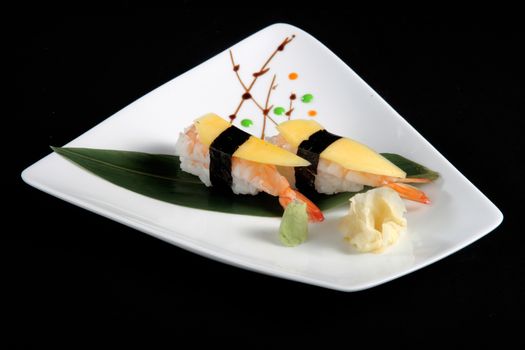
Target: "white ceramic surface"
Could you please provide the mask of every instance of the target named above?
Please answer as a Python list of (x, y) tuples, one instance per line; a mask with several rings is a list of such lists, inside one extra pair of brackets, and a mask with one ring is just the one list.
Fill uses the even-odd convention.
[[(272, 73), (276, 73), (278, 86), (272, 99), (273, 104), (287, 107), (289, 92), (294, 91), (299, 97), (305, 93), (313, 93), (314, 101), (307, 105), (297, 100), (294, 118), (308, 118), (307, 111), (314, 108), (318, 113), (316, 119), (330, 131), (360, 140), (378, 151), (398, 153), (438, 171), (442, 176), (436, 183), (423, 187), (433, 202), (430, 206), (408, 202), (409, 230), (394, 247), (381, 254), (359, 254), (347, 248), (336, 226), (347, 207), (326, 211), (326, 222), (311, 226), (309, 241), (300, 246), (288, 249), (280, 244), (277, 235), (279, 219), (216, 213), (178, 206), (145, 197), (114, 185), (93, 175), (55, 154), (50, 154), (23, 171), (22, 177), (29, 184), (52, 195), (201, 255), (237, 266), (272, 275), (343, 291), (355, 291), (375, 286), (430, 264), (466, 246), (496, 228), (503, 219), (502, 213), (430, 144), (343, 62), (313, 37), (297, 28), (286, 24), (275, 24), (260, 31), (232, 47), (236, 60), (241, 66), (240, 73), (247, 82), (277, 45), (287, 36), (295, 34), (296, 38), (270, 63), (271, 71), (260, 78), (252, 92), (263, 102)], [(226, 117), (236, 108), (242, 90), (231, 68), (230, 58), (227, 50), (147, 94), (66, 145), (70, 146), (129, 150), (172, 154), (178, 133), (198, 116), (211, 111)], [(237, 122), (249, 115), (255, 123), (248, 131), (258, 134), (261, 122), (260, 113), (250, 102), (241, 112)], [(290, 72), (297, 72), (300, 77), (295, 80), (287, 79)], [(278, 121), (285, 118), (273, 115)], [(275, 133), (270, 126), (269, 134)]]

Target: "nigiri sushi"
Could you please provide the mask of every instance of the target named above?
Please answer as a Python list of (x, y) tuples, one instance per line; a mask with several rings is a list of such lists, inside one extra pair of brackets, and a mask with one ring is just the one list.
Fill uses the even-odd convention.
[(310, 165), (306, 167), (297, 167), (293, 170), (283, 169), (281, 173), (286, 176), (290, 183), (303, 193), (314, 191), (321, 193), (330, 194), (341, 192), (356, 192), (361, 190), (366, 186), (378, 187), (383, 186), (391, 187), (404, 198), (423, 203), (430, 203), (429, 198), (420, 190), (407, 184), (430, 182), (426, 179), (407, 178), (404, 171), (378, 153), (366, 146), (354, 140), (329, 133), (323, 126), (313, 120), (302, 120), (298, 119), (283, 122), (277, 126), (279, 134), (266, 140), (309, 161)]
[(284, 208), (295, 199), (306, 203), (309, 221), (314, 222), (323, 221), (324, 217), (320, 209), (312, 202), (300, 193), (292, 188), (286, 179), (277, 171), (276, 166), (292, 167), (302, 167), (309, 166), (309, 162), (294, 154), (251, 135), (241, 130), (215, 114), (206, 114), (197, 120), (180, 134), (175, 148), (180, 160), (180, 166), (182, 170), (197, 176), (205, 185), (239, 194), (249, 194), (254, 195), (260, 192), (264, 192), (274, 196), (278, 196), (280, 203)]

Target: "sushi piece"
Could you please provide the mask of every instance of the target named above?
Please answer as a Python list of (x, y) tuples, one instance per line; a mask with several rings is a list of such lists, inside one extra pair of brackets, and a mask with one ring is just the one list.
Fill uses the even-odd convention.
[(362, 190), (366, 186), (374, 187), (387, 186), (399, 193), (401, 197), (423, 203), (430, 203), (429, 198), (420, 190), (406, 183), (420, 183), (431, 182), (428, 179), (407, 178), (405, 172), (378, 153), (366, 146), (354, 140), (329, 133), (318, 122), (311, 120), (291, 120), (282, 123), (277, 126), (279, 134), (266, 140), (309, 161), (310, 165), (306, 167), (297, 167), (293, 170), (284, 169), (282, 173), (298, 190), (304, 193), (315, 191), (320, 193), (331, 194), (341, 192), (354, 192)]
[(233, 126), (229, 122), (214, 114), (207, 114), (197, 120), (180, 135), (176, 144), (176, 152), (180, 159), (180, 166), (182, 170), (197, 176), (206, 186), (210, 186), (223, 191), (231, 191), (236, 194), (249, 194), (254, 195), (260, 192), (265, 192), (271, 195), (279, 197), (279, 202), (284, 208), (295, 199), (305, 203), (310, 222), (319, 222), (325, 218), (318, 207), (299, 192), (291, 188), (287, 180), (276, 169), (276, 165), (293, 168), (309, 166), (309, 162), (296, 155), (249, 134)]

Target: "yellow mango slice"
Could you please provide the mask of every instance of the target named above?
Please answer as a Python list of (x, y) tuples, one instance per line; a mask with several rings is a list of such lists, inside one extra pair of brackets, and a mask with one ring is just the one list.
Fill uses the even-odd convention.
[(215, 114), (209, 113), (197, 119), (194, 123), (199, 137), (199, 141), (206, 146), (210, 147), (211, 143), (225, 130), (232, 125), (227, 121)]
[(277, 128), (280, 133), (291, 146), (297, 148), (301, 142), (307, 139), (314, 133), (320, 130), (324, 129), (320, 124), (313, 120), (302, 120), (298, 119), (284, 122), (278, 125)]
[(346, 138), (342, 138), (329, 145), (320, 155), (321, 158), (337, 163), (347, 169), (379, 175), (389, 176), (402, 178), (406, 178), (406, 173), (378, 153), (366, 146), (356, 141)]
[(253, 136), (252, 136), (234, 152), (233, 156), (236, 157), (260, 163), (294, 167), (299, 166), (308, 166), (310, 163), (306, 160), (288, 151)]
[[(339, 164), (347, 169), (381, 175), (404, 178), (407, 175), (403, 171), (378, 153), (366, 146), (356, 141), (346, 138), (342, 138), (335, 142), (324, 150), (320, 155), (322, 158)], [(284, 122), (278, 125), (277, 129), (289, 144), (296, 148), (305, 140), (306, 140), (314, 133), (325, 128), (313, 120), (301, 120), (297, 119)]]
[[(297, 166), (307, 166), (311, 163), (292, 153), (258, 138), (251, 136), (246, 142), (239, 147), (233, 155), (235, 157), (260, 163), (294, 167)], [(211, 113), (205, 115), (198, 119), (194, 123), (198, 133), (200, 142), (209, 147), (216, 138), (229, 127), (234, 127), (227, 121), (215, 114)]]

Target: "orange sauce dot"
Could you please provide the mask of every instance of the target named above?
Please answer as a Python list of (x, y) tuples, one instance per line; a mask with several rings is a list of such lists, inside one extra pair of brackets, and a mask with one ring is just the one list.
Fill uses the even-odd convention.
[(288, 76), (290, 80), (294, 80), (298, 78), (298, 74), (294, 72), (293, 72), (288, 75)]
[(315, 117), (317, 115), (317, 111), (315, 110), (310, 110), (309, 109), (308, 114), (310, 117)]

